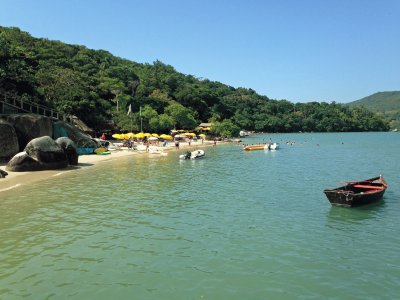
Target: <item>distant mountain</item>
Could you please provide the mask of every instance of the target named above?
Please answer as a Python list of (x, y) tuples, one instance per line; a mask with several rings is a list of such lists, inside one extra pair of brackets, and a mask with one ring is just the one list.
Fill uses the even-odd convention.
[(400, 129), (400, 91), (389, 91), (385, 92), (379, 92), (355, 101), (346, 104), (351, 107), (358, 107), (362, 106), (374, 112), (381, 114), (385, 119), (389, 121), (390, 126), (393, 130), (395, 128)]

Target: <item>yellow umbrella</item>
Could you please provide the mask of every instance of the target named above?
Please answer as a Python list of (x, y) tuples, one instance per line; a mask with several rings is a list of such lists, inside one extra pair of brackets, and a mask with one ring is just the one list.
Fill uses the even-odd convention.
[(145, 138), (146, 137), (150, 137), (152, 135), (149, 133), (144, 133)]
[(163, 134), (159, 137), (166, 140), (172, 140), (173, 138), (171, 135)]
[(136, 138), (141, 139), (143, 139), (145, 136), (143, 132), (139, 132), (141, 133), (137, 133), (136, 136), (135, 134)]
[(203, 134), (199, 134), (199, 136), (203, 137), (207, 136), (206, 135), (202, 133)]
[(132, 139), (135, 138), (135, 134), (131, 132), (130, 132), (126, 134), (125, 133), (125, 137), (128, 139)]
[(111, 136), (117, 139), (124, 139), (124, 134), (114, 134)]
[(151, 136), (159, 138), (160, 137), (157, 133), (153, 133), (152, 135), (151, 133)]
[(191, 136), (193, 137), (197, 134), (193, 133), (185, 133), (186, 136)]

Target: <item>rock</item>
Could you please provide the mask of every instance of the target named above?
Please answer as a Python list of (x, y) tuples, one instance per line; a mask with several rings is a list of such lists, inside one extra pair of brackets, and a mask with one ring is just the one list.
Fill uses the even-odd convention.
[(25, 147), (32, 139), (43, 136), (53, 136), (53, 129), (52, 125), (53, 123), (52, 119), (40, 115), (32, 114), (13, 114), (5, 116), (5, 120), (7, 120), (14, 127), (18, 139), (19, 147), (18, 151), (22, 151)]
[(61, 146), (61, 147), (64, 151), (67, 157), (68, 163), (71, 165), (78, 165), (78, 154), (76, 146), (74, 142), (70, 139), (66, 137), (59, 137), (55, 142)]
[(9, 174), (7, 172), (1, 169), (0, 170), (0, 178), (4, 178)]
[(35, 171), (44, 170), (43, 166), (38, 161), (31, 157), (25, 152), (21, 152), (17, 154), (7, 163), (6, 170), (16, 172)]
[(5, 121), (0, 119), (0, 161), (5, 162), (7, 161), (17, 153), (19, 152), (19, 145), (18, 140), (15, 129), (11, 123)]
[(76, 148), (97, 148), (97, 144), (92, 138), (90, 135), (86, 134), (77, 128), (70, 124), (66, 122), (62, 121), (56, 121), (53, 125), (53, 137), (54, 139), (58, 139), (60, 137), (67, 137), (73, 141), (75, 142)]
[(67, 162), (66, 154), (59, 144), (56, 143), (51, 137), (47, 136), (41, 136), (43, 137), (36, 138), (30, 141), (26, 146), (24, 150), (28, 155), (42, 163), (50, 163), (63, 162)]

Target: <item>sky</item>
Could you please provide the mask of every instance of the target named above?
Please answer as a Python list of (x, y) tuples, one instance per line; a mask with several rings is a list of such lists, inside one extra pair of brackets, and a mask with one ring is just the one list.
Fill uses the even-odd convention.
[(346, 103), (368, 96), (376, 92), (400, 90), (400, 0), (200, 0), (11, 0), (0, 0), (0, 26), (17, 27), (33, 36), (73, 44), (83, 45), (91, 49), (104, 49), (115, 55), (140, 63), (152, 63), (157, 60), (172, 66), (179, 72), (237, 87), (249, 88), (272, 99), (284, 99), (294, 102), (324, 101)]

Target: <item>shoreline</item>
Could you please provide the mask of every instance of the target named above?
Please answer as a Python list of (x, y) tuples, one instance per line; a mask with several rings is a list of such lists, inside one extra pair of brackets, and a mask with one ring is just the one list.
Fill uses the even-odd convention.
[[(148, 155), (160, 155), (158, 154), (152, 154), (144, 151), (130, 150), (117, 150), (119, 151), (114, 151), (109, 155), (98, 155), (94, 154), (86, 155), (79, 155), (78, 166), (68, 166), (67, 168), (61, 169), (37, 171), (19, 172), (15, 172), (7, 171), (5, 168), (7, 164), (0, 164), (0, 169), (4, 170), (9, 174), (4, 178), (0, 178), (0, 193), (41, 181), (72, 172), (75, 172), (87, 167), (92, 167), (102, 162), (117, 159), (123, 157), (141, 155), (139, 156)], [(190, 147), (187, 142), (180, 142), (179, 150), (176, 150), (174, 144), (172, 143), (164, 147), (159, 147), (163, 152), (167, 153), (173, 151), (178, 151), (190, 149), (196, 150), (200, 147), (208, 147), (213, 145), (214, 141), (204, 141), (204, 143), (198, 142), (192, 142)], [(218, 140), (217, 144), (225, 143)]]

